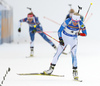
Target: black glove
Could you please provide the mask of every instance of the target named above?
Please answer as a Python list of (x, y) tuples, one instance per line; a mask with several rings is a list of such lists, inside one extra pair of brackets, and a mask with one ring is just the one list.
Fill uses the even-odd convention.
[(61, 36), (59, 39), (60, 44), (64, 46), (64, 42)]
[(80, 36), (80, 32), (78, 32), (78, 36)]
[(18, 32), (21, 32), (21, 28), (20, 29), (19, 27)]
[(36, 32), (36, 29), (35, 29), (31, 32), (34, 33)]

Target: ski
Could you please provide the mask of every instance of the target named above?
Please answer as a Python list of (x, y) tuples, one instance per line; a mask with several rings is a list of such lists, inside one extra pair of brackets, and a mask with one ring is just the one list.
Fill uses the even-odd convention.
[(74, 79), (74, 81), (82, 82), (82, 80), (80, 80)]
[(35, 56), (26, 56), (26, 58), (33, 58)]
[(79, 78), (74, 78), (74, 81), (82, 82), (82, 80), (77, 79)]
[(62, 52), (62, 54), (67, 55), (68, 55), (68, 53)]
[(38, 73), (19, 73), (16, 75), (38, 75), (49, 76), (62, 77), (64, 77), (64, 75), (60, 75), (50, 74)]
[[(25, 76), (28, 75), (34, 75), (45, 76), (49, 76), (60, 77), (64, 77), (64, 75), (60, 75), (50, 74), (38, 73), (18, 73), (17, 75)], [(82, 80), (73, 79), (75, 80), (72, 81), (82, 82)]]
[(35, 56), (33, 55), (29, 55), (31, 56), (26, 56), (26, 58), (33, 58)]

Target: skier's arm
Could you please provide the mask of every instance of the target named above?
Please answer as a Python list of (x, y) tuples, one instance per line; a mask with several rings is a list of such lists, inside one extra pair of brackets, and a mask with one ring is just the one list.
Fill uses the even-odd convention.
[(87, 34), (86, 28), (84, 24), (81, 22), (80, 23), (81, 27), (80, 28), (82, 31), (82, 33), (77, 34), (81, 36), (86, 36)]
[(71, 19), (72, 18), (69, 18), (65, 20), (62, 24), (59, 30), (58, 31), (58, 35), (60, 44), (64, 46), (64, 42), (62, 38), (62, 32), (65, 28), (65, 26), (66, 28), (69, 23)]
[(59, 30), (58, 31), (58, 36), (59, 38), (62, 37), (62, 31), (63, 31), (66, 26), (67, 28), (67, 26), (69, 23), (71, 19), (72, 18), (69, 18), (65, 20), (62, 24)]
[(62, 38), (62, 32), (64, 29), (66, 25), (65, 21), (61, 26), (59, 30), (58, 31), (58, 35), (60, 44), (64, 46), (64, 42)]
[(78, 33), (78, 35), (82, 36), (86, 36), (87, 35), (86, 28), (84, 28), (83, 30), (82, 28), (82, 33)]
[(26, 22), (27, 20), (27, 18), (25, 18), (18, 21), (20, 22), (23, 23), (21, 22)]
[(22, 22), (26, 22), (27, 18), (25, 18), (20, 20), (19, 19), (18, 26), (18, 32), (21, 32), (21, 26)]

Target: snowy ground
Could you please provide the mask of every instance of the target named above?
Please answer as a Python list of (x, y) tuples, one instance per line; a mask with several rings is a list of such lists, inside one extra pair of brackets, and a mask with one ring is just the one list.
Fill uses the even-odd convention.
[[(96, 42), (95, 46), (94, 47), (93, 42), (87, 41), (89, 42), (84, 43), (79, 40), (78, 53), (77, 52), (78, 62), (78, 66), (79, 78), (83, 80), (83, 82), (77, 82), (73, 81), (72, 72), (71, 58), (70, 54), (68, 55), (61, 55), (53, 74), (56, 74), (65, 75), (65, 77), (59, 77), (41, 76), (20, 76), (16, 74), (18, 73), (22, 73), (37, 72), (41, 72), (49, 68), (49, 65), (52, 60), (53, 56), (54, 55), (56, 51), (47, 43), (45, 42), (37, 44), (35, 42), (35, 54), (34, 58), (27, 58), (25, 57), (29, 55), (29, 43), (22, 43), (16, 44), (18, 43), (6, 44), (7, 43), (0, 45), (0, 81), (2, 81), (4, 75), (8, 67), (12, 68), (11, 69), (11, 70), (8, 74), (5, 81), (4, 82), (3, 86), (52, 86), (50, 85), (55, 86), (96, 86), (100, 85), (100, 61), (99, 63), (100, 57), (99, 57), (100, 55), (98, 46), (100, 43), (100, 42)], [(69, 47), (68, 46), (68, 51), (65, 52), (69, 52)], [(84, 44), (86, 46), (81, 46)], [(93, 47), (92, 49), (90, 48)]]
[[(14, 15), (14, 41), (16, 40), (20, 42), (23, 39), (29, 39), (28, 30), (28, 25), (23, 23), (21, 35), (17, 34), (18, 28), (18, 21), (24, 17), (28, 16), (27, 15), (30, 11), (25, 8), (29, 7), (27, 6), (32, 7), (33, 12), (38, 16), (41, 23), (43, 27), (44, 31), (56, 31), (59, 29), (59, 25), (57, 25), (54, 23), (43, 18), (45, 16), (51, 19), (56, 21), (61, 24), (64, 20), (69, 11), (70, 7), (69, 8), (68, 4), (72, 4), (72, 8), (74, 8), (76, 12), (77, 11), (77, 7), (78, 5), (82, 6), (82, 10), (80, 14), (84, 15), (85, 16), (87, 11), (90, 4), (90, 3), (94, 3), (90, 10), (87, 17), (88, 18), (92, 12), (93, 16), (86, 23), (86, 24), (88, 35), (86, 38), (79, 38), (78, 50), (77, 54), (78, 62), (78, 66), (79, 78), (83, 80), (83, 82), (77, 82), (73, 81), (72, 72), (71, 56), (70, 55), (61, 55), (53, 73), (54, 74), (66, 75), (64, 76), (66, 77), (58, 77), (38, 76), (18, 76), (17, 73), (22, 73), (37, 72), (41, 72), (49, 68), (50, 62), (51, 62), (53, 57), (56, 52), (50, 45), (41, 39), (37, 38), (36, 36), (35, 43), (35, 54), (34, 58), (26, 58), (26, 56), (29, 56), (30, 52), (29, 45), (30, 47), (29, 40), (25, 40), (28, 41), (24, 43), (22, 42), (18, 44), (16, 42), (9, 44), (3, 43), (5, 44), (0, 45), (0, 82), (1, 82), (5, 73), (9, 66), (11, 70), (7, 76), (5, 82), (4, 80), (3, 86), (52, 86), (99, 86), (100, 84), (100, 38), (99, 33), (100, 35), (100, 29), (98, 28), (99, 22), (99, 21), (98, 17), (100, 13), (99, 11), (100, 5), (99, 6), (100, 1), (98, 0), (75, 0), (77, 1), (71, 0), (5, 0), (7, 3), (13, 7)], [(53, 36), (53, 34), (50, 35), (53, 37), (58, 39), (58, 35)], [(69, 47), (66, 50), (66, 52), (70, 52)], [(58, 45), (58, 44), (59, 43), (55, 44)]]

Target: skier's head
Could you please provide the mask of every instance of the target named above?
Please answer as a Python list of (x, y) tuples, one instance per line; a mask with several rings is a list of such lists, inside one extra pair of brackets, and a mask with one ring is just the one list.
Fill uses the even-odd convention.
[(74, 13), (74, 15), (72, 15), (72, 22), (74, 26), (76, 26), (80, 20), (80, 14), (78, 13)]
[(74, 9), (70, 9), (69, 13), (74, 13)]
[(29, 22), (32, 22), (34, 14), (31, 12), (32, 13), (28, 13), (27, 18)]
[(74, 9), (70, 9), (69, 14), (71, 18), (74, 13)]

